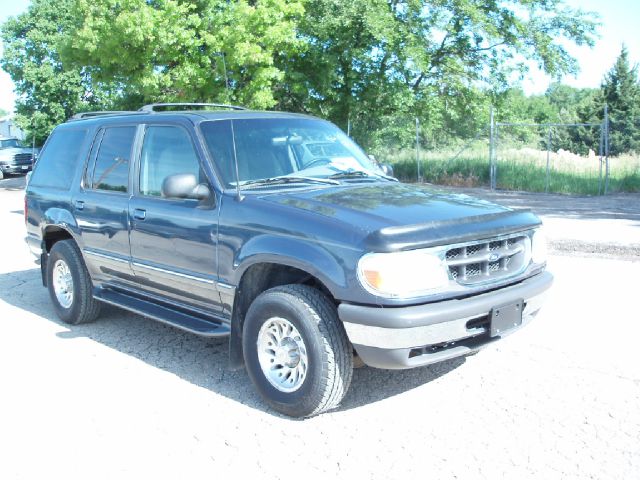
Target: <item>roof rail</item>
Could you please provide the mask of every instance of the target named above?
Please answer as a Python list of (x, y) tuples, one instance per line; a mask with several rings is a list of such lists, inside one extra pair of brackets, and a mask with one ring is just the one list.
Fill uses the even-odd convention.
[(100, 116), (115, 115), (132, 114), (136, 114), (141, 113), (138, 111), (92, 111), (88, 112), (82, 112), (74, 114), (69, 120), (78, 120)]
[(163, 107), (212, 107), (229, 109), (236, 110), (246, 110), (246, 108), (240, 106), (223, 104), (211, 103), (155, 103), (153, 104), (149, 104), (144, 106), (139, 109), (140, 112), (155, 112), (158, 107), (162, 108)]

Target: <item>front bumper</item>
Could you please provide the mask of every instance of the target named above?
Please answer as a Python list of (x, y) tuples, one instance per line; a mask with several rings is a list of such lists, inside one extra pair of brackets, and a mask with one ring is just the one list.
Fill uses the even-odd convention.
[(0, 168), (4, 174), (19, 174), (23, 173), (26, 174), (27, 172), (32, 170), (32, 164), (25, 165), (15, 164), (0, 164)]
[[(537, 313), (542, 305), (545, 293), (554, 281), (550, 272), (543, 272), (514, 285), (467, 298), (407, 307), (392, 307), (386, 308), (356, 305), (344, 303), (338, 307), (338, 314), (344, 325), (348, 336), (356, 351), (365, 364), (378, 368), (393, 369), (411, 368), (434, 363), (469, 354), (519, 329), (530, 321)], [(490, 336), (490, 319), (492, 308), (524, 299), (521, 325), (511, 329), (496, 337)]]

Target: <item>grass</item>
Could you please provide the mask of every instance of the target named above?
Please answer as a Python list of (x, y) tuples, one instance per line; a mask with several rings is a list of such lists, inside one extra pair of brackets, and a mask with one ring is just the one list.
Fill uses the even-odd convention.
[[(443, 185), (473, 187), (489, 185), (489, 156), (487, 147), (481, 148), (476, 147), (464, 151), (458, 156), (456, 151), (432, 152), (421, 152), (421, 176), (425, 182)], [(498, 189), (538, 192), (545, 192), (547, 152), (528, 148), (501, 150), (498, 155), (497, 172), (497, 185)], [(549, 192), (557, 193), (593, 195), (598, 194), (600, 161), (596, 156), (584, 157), (561, 151), (550, 153)], [(640, 156), (627, 155), (610, 159), (609, 192), (640, 192)], [(404, 181), (415, 182), (418, 176), (414, 150), (383, 153), (379, 158), (393, 165), (395, 176)], [(604, 177), (605, 173), (603, 164), (602, 190), (604, 188)]]

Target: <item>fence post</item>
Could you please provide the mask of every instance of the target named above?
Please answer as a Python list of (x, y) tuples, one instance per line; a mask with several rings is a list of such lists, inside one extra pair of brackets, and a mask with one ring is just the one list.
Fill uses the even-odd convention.
[(601, 195), (602, 185), (603, 161), (604, 137), (605, 134), (604, 129), (604, 120), (601, 126), (600, 130), (599, 153), (599, 172), (598, 191), (598, 195)]
[(416, 116), (415, 123), (416, 121), (416, 155), (417, 175), (417, 179), (418, 183), (422, 183), (421, 171), (420, 166), (420, 157), (419, 134), (419, 120)]
[(490, 108), (490, 142), (489, 146), (490, 174), (490, 189), (495, 191), (495, 176), (494, 155), (495, 151), (494, 136), (495, 123), (494, 122), (494, 110), (492, 105)]
[(546, 172), (545, 191), (545, 193), (548, 193), (549, 189), (550, 165), (550, 160), (551, 138), (551, 127), (548, 128), (547, 147)]
[(608, 106), (605, 102), (604, 111), (604, 122), (605, 136), (604, 140), (605, 152), (605, 163), (606, 167), (605, 182), (604, 192), (605, 196), (608, 193), (609, 183), (610, 168), (609, 161), (609, 125), (608, 110)]

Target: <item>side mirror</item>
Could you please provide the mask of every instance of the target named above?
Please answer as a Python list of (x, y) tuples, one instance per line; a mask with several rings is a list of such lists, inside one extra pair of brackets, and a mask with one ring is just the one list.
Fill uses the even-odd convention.
[(211, 197), (211, 192), (207, 184), (199, 183), (195, 175), (187, 173), (173, 174), (165, 178), (162, 184), (162, 196), (168, 198), (184, 198), (200, 200), (205, 200)]

